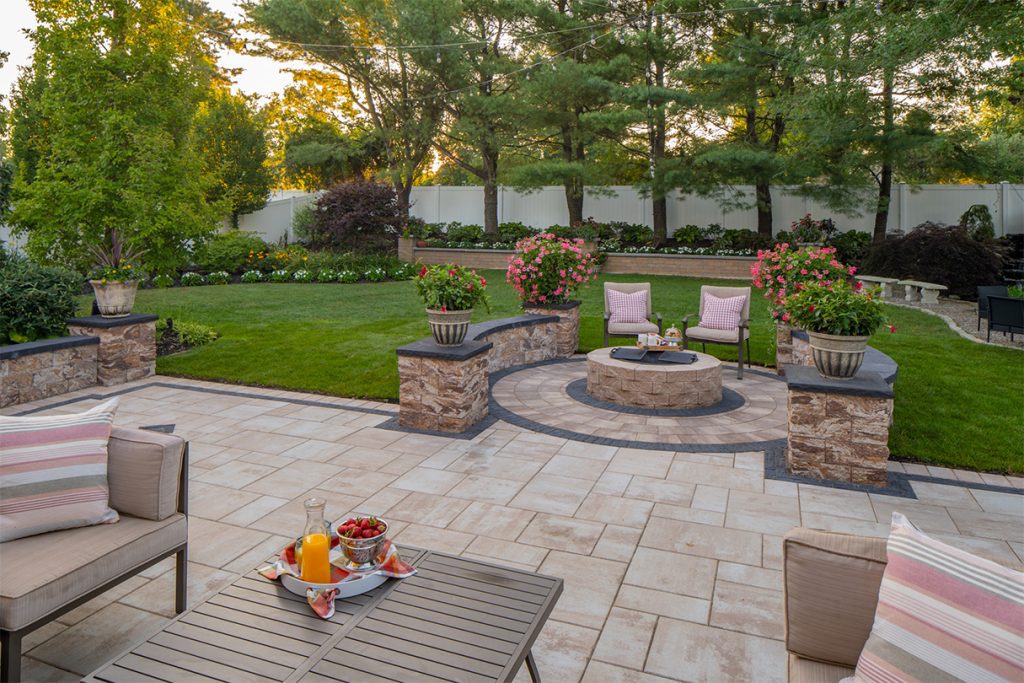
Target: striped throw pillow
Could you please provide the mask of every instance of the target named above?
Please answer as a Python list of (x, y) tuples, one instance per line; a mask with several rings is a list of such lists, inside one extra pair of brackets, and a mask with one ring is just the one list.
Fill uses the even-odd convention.
[(726, 298), (720, 298), (705, 292), (704, 299), (704, 307), (700, 319), (700, 326), (708, 329), (729, 330), (735, 330), (739, 325), (742, 312), (746, 300), (746, 296), (741, 296)]
[(930, 538), (919, 531), (901, 514), (894, 513), (887, 548), (888, 561), (882, 580), (873, 628), (859, 659), (854, 678), (856, 682), (931, 681), (1024, 681), (1024, 575)]
[(110, 508), (107, 477), (108, 443), (118, 399), (114, 398), (81, 414), (34, 417), (0, 417), (0, 543), (49, 531), (119, 521), (118, 513)]
[(647, 322), (648, 298), (648, 293), (645, 289), (634, 293), (627, 293), (609, 289), (608, 293), (609, 313), (609, 323), (616, 323), (633, 324)]

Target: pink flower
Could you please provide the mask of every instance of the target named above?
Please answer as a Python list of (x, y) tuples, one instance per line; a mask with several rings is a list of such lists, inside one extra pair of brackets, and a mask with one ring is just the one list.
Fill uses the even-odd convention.
[(789, 314), (787, 313), (783, 313), (782, 318), (782, 319), (784, 322), (788, 322), (790, 318)]

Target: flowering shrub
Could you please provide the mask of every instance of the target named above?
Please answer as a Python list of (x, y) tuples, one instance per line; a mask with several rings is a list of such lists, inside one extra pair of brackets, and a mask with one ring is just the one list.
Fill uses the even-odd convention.
[(372, 268), (366, 271), (363, 275), (364, 279), (371, 282), (381, 282), (387, 279), (387, 272), (383, 269), (378, 267), (376, 268)]
[(837, 231), (835, 224), (831, 219), (816, 220), (812, 218), (810, 213), (804, 215), (800, 220), (791, 222), (790, 232), (796, 240), (803, 243), (822, 242), (832, 237)]
[(292, 275), (292, 280), (296, 282), (305, 283), (311, 282), (313, 279), (313, 274), (307, 270), (301, 269), (296, 271)]
[(416, 276), (415, 267), (412, 263), (407, 263), (388, 271), (388, 277), (391, 279), (396, 281), (413, 279)]
[(275, 270), (270, 273), (269, 278), (272, 282), (287, 282), (289, 279), (289, 274), (287, 270)]
[(469, 310), (481, 303), (490, 312), (490, 303), (485, 291), (487, 284), (486, 280), (474, 271), (458, 265), (442, 265), (424, 266), (416, 279), (416, 287), (428, 310), (452, 311)]
[(164, 274), (160, 274), (153, 277), (151, 281), (151, 286), (158, 288), (168, 288), (174, 286), (174, 278), (169, 275)]
[[(827, 285), (822, 282), (807, 283), (798, 291), (786, 297), (784, 307), (788, 321), (808, 331), (832, 335), (869, 336), (887, 322), (878, 288), (863, 291), (859, 283), (852, 285), (843, 278)], [(895, 331), (895, 327), (890, 325), (890, 331)]]
[(788, 322), (788, 318), (784, 311), (784, 304), (787, 296), (797, 292), (810, 283), (820, 283), (827, 287), (856, 273), (856, 268), (844, 266), (835, 257), (836, 249), (829, 247), (818, 248), (808, 247), (793, 250), (788, 243), (777, 244), (772, 250), (758, 252), (758, 261), (751, 268), (753, 286), (764, 290), (764, 297), (768, 299), (772, 317)]
[(208, 284), (213, 285), (225, 285), (229, 283), (231, 279), (230, 274), (224, 271), (211, 272), (207, 277)]
[(360, 278), (358, 273), (349, 270), (339, 271), (337, 278), (338, 282), (345, 283), (354, 283), (358, 282)]
[(194, 272), (187, 272), (182, 275), (180, 282), (182, 286), (200, 286), (206, 284), (205, 278), (201, 274)]
[(327, 283), (332, 282), (337, 280), (338, 274), (337, 272), (331, 269), (325, 269), (318, 272), (315, 278), (317, 282), (323, 283)]
[(258, 270), (248, 270), (242, 274), (241, 278), (241, 282), (246, 283), (257, 283), (263, 280), (263, 274)]
[(582, 249), (583, 240), (556, 237), (548, 232), (521, 239), (516, 245), (516, 253), (510, 258), (506, 276), (507, 280), (524, 303), (538, 303), (555, 304), (568, 302), (587, 281), (596, 279), (594, 272), (594, 257)]

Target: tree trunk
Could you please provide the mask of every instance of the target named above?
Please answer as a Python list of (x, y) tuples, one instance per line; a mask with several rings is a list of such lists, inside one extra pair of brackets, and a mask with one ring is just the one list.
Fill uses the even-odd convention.
[[(663, 106), (659, 106), (653, 111), (654, 123), (651, 137), (652, 153), (652, 184), (654, 183), (657, 170), (666, 154), (666, 118)], [(654, 245), (659, 246), (667, 240), (667, 200), (663, 192), (656, 187), (652, 194)], [(654, 82), (659, 89), (664, 88), (665, 76), (665, 68), (662, 59), (654, 59), (654, 66), (655, 77)], [(660, 16), (659, 18), (659, 34), (660, 32)]]
[[(583, 219), (584, 189), (582, 177), (577, 173), (568, 173), (563, 180), (570, 227), (582, 223)], [(567, 163), (582, 162), (585, 151), (583, 144), (580, 142), (574, 145), (571, 126), (567, 124), (562, 126), (562, 156)], [(577, 120), (580, 112), (576, 112)]]
[(393, 184), (396, 192), (397, 202), (400, 216), (404, 224), (408, 222), (411, 202), (410, 200), (411, 196), (412, 182), (407, 183), (403, 180), (396, 180)]
[(769, 237), (773, 236), (773, 214), (770, 184), (767, 180), (759, 179), (755, 186), (757, 209), (757, 231), (759, 235), (763, 235)]
[(873, 234), (873, 242), (885, 241), (886, 236), (892, 186), (893, 170), (892, 153), (894, 122), (893, 88), (894, 76), (892, 68), (886, 68), (883, 77), (883, 108), (882, 165), (878, 180), (879, 190)]
[(484, 170), (484, 233), (495, 235), (499, 234), (498, 221), (498, 188), (497, 181), (498, 153), (486, 145), (481, 151), (482, 162)]

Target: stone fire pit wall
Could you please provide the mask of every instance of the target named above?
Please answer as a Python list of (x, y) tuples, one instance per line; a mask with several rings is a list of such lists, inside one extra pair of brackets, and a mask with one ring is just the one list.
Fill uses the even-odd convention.
[(399, 424), (407, 428), (443, 432), (462, 432), (488, 415), (489, 374), (509, 368), (572, 355), (578, 343), (578, 336), (569, 353), (559, 349), (559, 340), (564, 337), (564, 325), (558, 315), (524, 315), (471, 325), (464, 344), (457, 347), (439, 346), (428, 338), (397, 348), (400, 388)]
[(788, 392), (788, 434), (787, 467), (791, 474), (829, 480), (884, 487), (888, 482), (888, 435), (892, 417), (894, 392), (884, 373), (863, 369), (851, 380), (832, 380), (824, 378), (812, 367), (788, 365), (785, 369)]

